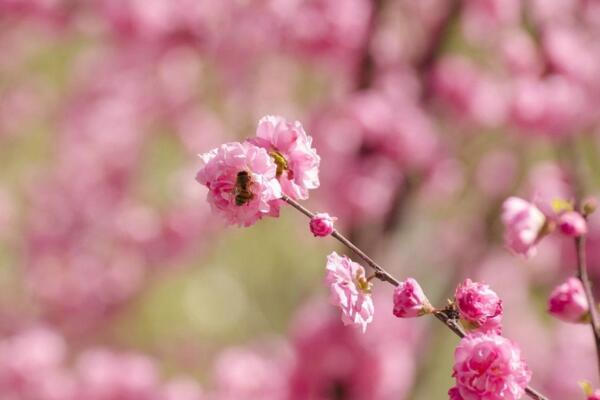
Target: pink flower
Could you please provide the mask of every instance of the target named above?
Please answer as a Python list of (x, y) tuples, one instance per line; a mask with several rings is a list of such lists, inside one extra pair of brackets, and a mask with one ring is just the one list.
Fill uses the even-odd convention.
[(571, 277), (564, 283), (556, 287), (551, 294), (548, 303), (548, 309), (549, 313), (562, 320), (568, 322), (581, 322), (586, 316), (589, 311), (589, 307), (581, 281), (577, 278)]
[(460, 393), (458, 388), (457, 387), (453, 387), (448, 391), (449, 399), (450, 400), (464, 400)]
[(467, 279), (457, 287), (455, 294), (456, 305), (460, 314), (461, 319), (486, 332), (492, 330), (501, 334), (502, 301), (494, 291), (487, 285)]
[(374, 307), (371, 295), (371, 285), (366, 278), (365, 269), (359, 264), (352, 261), (346, 256), (340, 256), (334, 252), (327, 257), (327, 272), (326, 281), (330, 288), (331, 294), (331, 302), (341, 308), (342, 312), (342, 320), (345, 325), (352, 324), (356, 324), (361, 326), (364, 333), (368, 324), (373, 321)]
[(311, 231), (315, 237), (324, 237), (330, 235), (334, 230), (334, 222), (338, 218), (332, 217), (326, 213), (317, 213), (311, 220), (309, 225)]
[(402, 282), (394, 289), (393, 300), (394, 304), (393, 313), (396, 317), (403, 318), (417, 317), (432, 312), (433, 309), (420, 286), (416, 280), (412, 278), (409, 278)]
[(562, 233), (568, 236), (576, 237), (587, 234), (587, 225), (586, 221), (582, 215), (575, 211), (568, 211), (561, 214), (558, 218), (558, 227)]
[(273, 159), (277, 167), (277, 177), (280, 181), (283, 193), (295, 199), (304, 200), (309, 197), (309, 190), (319, 188), (319, 170), (320, 158), (312, 146), (312, 137), (306, 134), (300, 122), (289, 122), (282, 117), (276, 116), (265, 116), (259, 121), (256, 136), (250, 142), (267, 150)]
[(504, 238), (506, 246), (515, 253), (530, 257), (536, 254), (536, 245), (546, 221), (544, 214), (534, 205), (520, 198), (514, 197), (510, 197), (502, 204), (502, 220), (505, 226), (505, 233)]
[(531, 378), (531, 372), (522, 358), (518, 346), (504, 337), (494, 334), (472, 333), (462, 339), (455, 351), (455, 363), (453, 369), (453, 376), (456, 381), (457, 392), (452, 399), (487, 400), (516, 400), (521, 398)]
[[(209, 191), (207, 198), (213, 210), (223, 216), (229, 224), (236, 224), (240, 226), (251, 226), (265, 215), (278, 216), (280, 206), (276, 200), (281, 197), (281, 187), (276, 178), (277, 166), (266, 151), (249, 143), (240, 143), (234, 142), (225, 144), (211, 151), (200, 156), (203, 164), (196, 177), (198, 182), (208, 187)], [(242, 185), (240, 173), (247, 173), (246, 183)]]

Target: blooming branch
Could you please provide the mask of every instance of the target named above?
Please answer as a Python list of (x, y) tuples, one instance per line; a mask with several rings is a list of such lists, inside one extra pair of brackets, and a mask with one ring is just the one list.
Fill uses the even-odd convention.
[[(400, 286), (400, 281), (395, 278), (388, 272), (342, 234), (338, 231), (334, 229), (331, 235), (354, 252), (368, 265), (374, 270), (375, 277), (380, 280), (389, 283), (395, 287)], [(468, 336), (462, 326), (458, 323), (456, 313), (451, 306), (447, 308), (440, 310), (435, 310), (432, 314), (441, 322), (454, 333), (462, 339)], [(287, 203), (310, 219), (314, 218), (315, 214), (301, 204), (287, 196), (283, 195), (281, 199)], [(535, 389), (527, 385), (524, 390), (529, 397), (535, 400), (547, 400), (549, 399)]]

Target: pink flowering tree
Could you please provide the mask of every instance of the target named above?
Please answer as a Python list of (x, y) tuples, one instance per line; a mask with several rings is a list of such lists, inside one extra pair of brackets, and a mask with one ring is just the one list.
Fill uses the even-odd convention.
[(0, 396), (0, 400), (401, 400), (600, 399), (600, 215), (595, 198), (600, 188), (600, 4), (594, 0), (0, 0)]

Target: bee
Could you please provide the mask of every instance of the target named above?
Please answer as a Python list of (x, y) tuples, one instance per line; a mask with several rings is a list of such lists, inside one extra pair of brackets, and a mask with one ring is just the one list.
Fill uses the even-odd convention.
[(249, 203), (253, 199), (254, 195), (250, 189), (253, 183), (250, 174), (246, 171), (241, 171), (237, 173), (236, 182), (233, 192), (235, 197), (235, 203), (238, 207)]

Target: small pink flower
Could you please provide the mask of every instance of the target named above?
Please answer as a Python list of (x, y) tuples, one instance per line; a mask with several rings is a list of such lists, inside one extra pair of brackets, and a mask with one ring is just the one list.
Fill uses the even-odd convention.
[(403, 318), (418, 317), (432, 312), (433, 308), (426, 297), (422, 289), (416, 280), (412, 278), (408, 278), (397, 286), (394, 291), (393, 298), (394, 306), (393, 313), (396, 317)]
[(373, 321), (374, 308), (373, 301), (371, 297), (371, 283), (367, 281), (365, 270), (360, 264), (352, 261), (347, 256), (340, 256), (334, 252), (328, 256), (326, 270), (327, 268), (326, 282), (330, 288), (331, 294), (331, 302), (341, 308), (342, 312), (342, 320), (345, 325), (352, 324), (356, 324), (361, 326), (363, 332), (365, 332), (368, 324)]
[[(235, 142), (225, 144), (200, 156), (203, 164), (196, 177), (198, 182), (208, 187), (209, 191), (207, 197), (209, 203), (214, 211), (224, 216), (228, 223), (240, 226), (250, 226), (265, 215), (278, 216), (279, 212), (279, 204), (276, 200), (281, 197), (281, 187), (276, 177), (276, 165), (265, 149), (260, 148), (249, 143), (240, 143)], [(249, 176), (249, 182), (246, 186), (246, 202), (240, 204), (235, 200), (241, 188), (238, 182), (240, 172), (246, 172)]]
[(556, 287), (551, 294), (548, 303), (548, 312), (557, 318), (567, 322), (581, 322), (587, 315), (589, 311), (589, 307), (581, 281), (577, 278), (571, 277), (564, 283)]
[(505, 338), (496, 334), (472, 333), (462, 339), (455, 351), (455, 363), (453, 369), (453, 376), (456, 381), (456, 391), (451, 399), (496, 400), (518, 400), (524, 395), (524, 391), (531, 378), (531, 372), (522, 358), (520, 350), (517, 345)]
[(280, 181), (283, 193), (294, 199), (303, 200), (309, 198), (309, 190), (319, 188), (319, 170), (320, 158), (312, 146), (312, 137), (305, 132), (300, 122), (289, 122), (282, 117), (276, 116), (265, 116), (259, 121), (255, 138), (251, 139), (250, 142), (267, 150), (277, 165), (277, 177)]
[(334, 222), (338, 218), (332, 217), (326, 213), (317, 213), (310, 221), (309, 227), (311, 231), (315, 237), (324, 237), (330, 235), (334, 230)]
[(587, 233), (587, 225), (586, 221), (581, 214), (575, 211), (568, 211), (561, 214), (558, 218), (558, 227), (562, 233), (568, 236), (574, 237), (578, 237)]
[(458, 388), (457, 387), (453, 387), (448, 391), (449, 399), (450, 400), (464, 400), (460, 393)]
[(510, 197), (502, 204), (502, 220), (505, 226), (505, 233), (504, 238), (506, 246), (512, 251), (517, 254), (521, 254), (528, 258), (536, 254), (536, 245), (540, 238), (541, 233), (546, 221), (544, 214), (534, 205), (522, 199), (515, 197)]
[(467, 279), (457, 287), (455, 294), (456, 305), (460, 314), (460, 318), (485, 332), (490, 331), (501, 333), (501, 321), (503, 309), (501, 300), (495, 292), (487, 285)]

